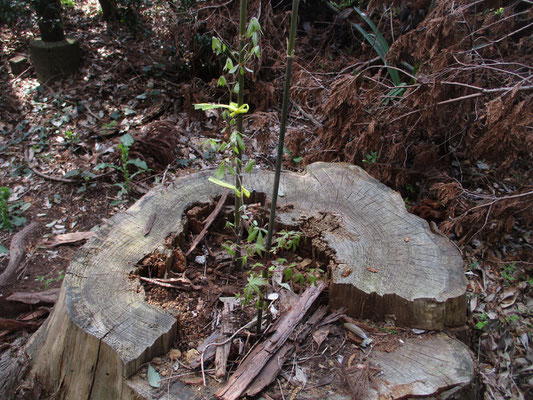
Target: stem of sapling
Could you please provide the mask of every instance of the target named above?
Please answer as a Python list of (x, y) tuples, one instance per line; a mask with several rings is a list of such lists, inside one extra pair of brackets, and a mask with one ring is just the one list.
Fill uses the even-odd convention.
[[(241, 0), (240, 3), (239, 40), (239, 59), (238, 80), (238, 107), (241, 107), (244, 103), (244, 72), (245, 54), (246, 34), (247, 0)], [(236, 242), (239, 246), (241, 239), (242, 198), (243, 197), (235, 196), (235, 201), (234, 220), (236, 235)], [(242, 155), (243, 149), (237, 144), (236, 164), (235, 167), (236, 170), (235, 185), (238, 191), (242, 191)], [(236, 120), (237, 135), (243, 136), (243, 115), (238, 113)], [(238, 264), (242, 264), (240, 257), (237, 257), (236, 262)]]

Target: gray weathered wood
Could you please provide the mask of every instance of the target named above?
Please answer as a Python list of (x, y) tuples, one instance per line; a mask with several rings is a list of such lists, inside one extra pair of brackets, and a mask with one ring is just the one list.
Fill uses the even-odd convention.
[[(186, 209), (195, 203), (208, 203), (225, 189), (207, 182), (213, 171), (205, 171), (177, 179), (171, 187), (152, 190), (125, 212), (116, 215), (104, 224), (78, 253), (69, 268), (57, 303), (51, 316), (31, 340), (27, 351), (33, 356), (32, 373), (62, 398), (89, 399), (115, 399), (127, 396), (124, 381), (155, 355), (168, 351), (176, 332), (176, 320), (170, 315), (147, 304), (139, 280), (128, 277), (139, 261), (155, 250), (164, 252), (165, 239), (171, 234), (180, 239), (184, 230), (182, 219)], [(400, 195), (389, 189), (355, 166), (336, 164), (317, 163), (308, 167), (307, 174), (283, 173), (280, 184), (279, 219), (282, 225), (301, 226), (306, 234), (309, 227), (314, 228), (313, 244), (329, 254), (332, 260), (331, 283), (329, 288), (330, 304), (334, 307), (346, 306), (351, 315), (380, 319), (387, 315), (394, 315), (398, 323), (418, 328), (435, 329), (463, 324), (465, 319), (465, 298), (466, 282), (463, 274), (461, 257), (455, 247), (441, 236), (433, 234), (424, 220), (407, 213)], [(252, 192), (270, 194), (274, 173), (258, 171), (245, 178), (244, 186)], [(144, 235), (145, 228), (155, 212), (156, 219), (148, 235)], [(333, 230), (324, 223), (332, 220), (336, 224)]]
[(374, 380), (374, 388), (370, 389), (368, 400), (387, 399), (391, 400), (434, 396), (447, 390), (457, 390), (467, 387), (472, 383), (474, 376), (474, 364), (473, 359), (467, 347), (457, 340), (449, 338), (446, 334), (441, 333), (434, 336), (409, 339), (402, 346), (390, 353), (378, 351), (371, 353), (369, 360), (372, 366), (381, 369), (382, 374)]

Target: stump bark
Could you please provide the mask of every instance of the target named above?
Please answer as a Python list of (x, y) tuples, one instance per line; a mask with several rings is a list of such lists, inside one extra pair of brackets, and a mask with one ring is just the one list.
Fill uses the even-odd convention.
[[(179, 241), (186, 229), (182, 219), (187, 208), (196, 203), (208, 203), (214, 197), (223, 193), (224, 189), (207, 181), (213, 171), (205, 171), (177, 179), (171, 187), (153, 189), (125, 212), (116, 215), (103, 224), (76, 256), (69, 268), (57, 303), (51, 316), (32, 338), (27, 347), (32, 359), (31, 375), (63, 399), (107, 399), (134, 398), (127, 380), (146, 362), (155, 356), (168, 351), (176, 335), (177, 323), (172, 316), (145, 303), (143, 289), (138, 280), (129, 277), (139, 261), (154, 251), (165, 252), (165, 239), (172, 234)], [(401, 196), (375, 180), (358, 167), (349, 165), (317, 163), (309, 166), (305, 174), (283, 173), (280, 184), (279, 224), (290, 226), (301, 226), (305, 233), (314, 227), (313, 244), (331, 257), (330, 304), (334, 307), (346, 306), (351, 315), (379, 319), (391, 314), (399, 324), (426, 329), (441, 329), (446, 326), (457, 326), (464, 323), (466, 281), (463, 274), (461, 256), (452, 244), (442, 237), (431, 232), (427, 222), (406, 212)], [(274, 177), (272, 172), (258, 171), (245, 178), (245, 187), (252, 192), (269, 195)], [(148, 235), (144, 233), (148, 224), (152, 226)]]

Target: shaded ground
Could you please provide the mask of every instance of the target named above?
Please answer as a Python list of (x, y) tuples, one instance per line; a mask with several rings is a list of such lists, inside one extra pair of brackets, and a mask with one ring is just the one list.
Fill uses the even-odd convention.
[[(404, 71), (395, 86), (372, 46), (361, 37), (353, 23), (370, 30), (351, 7), (339, 13), (317, 0), (302, 4), (293, 86), (285, 168), (300, 169), (312, 161), (345, 161), (363, 166), (369, 173), (400, 192), (411, 211), (427, 219), (457, 244), (464, 254), (469, 285), (469, 344), (478, 358), (484, 398), (526, 398), (532, 394), (532, 311), (533, 199), (532, 160), (533, 136), (533, 8), (528, 1), (437, 1), (431, 10), (429, 1), (416, 1), (410, 9), (400, 7), (402, 2), (382, 1), (361, 2), (391, 47), (386, 59)], [(17, 280), (0, 293), (4, 297), (15, 291), (39, 291), (60, 285), (60, 279), (78, 246), (67, 245), (51, 248), (41, 242), (56, 234), (90, 230), (104, 219), (125, 208), (155, 184), (216, 163), (215, 155), (203, 152), (200, 144), (206, 137), (218, 137), (221, 120), (193, 110), (193, 102), (225, 101), (226, 92), (215, 87), (223, 62), (211, 53), (211, 34), (230, 40), (235, 37), (238, 2), (152, 2), (156, 5), (141, 10), (136, 32), (120, 23), (105, 23), (98, 14), (98, 2), (87, 0), (64, 10), (66, 32), (80, 38), (84, 60), (79, 73), (61, 81), (39, 84), (31, 69), (19, 76), (11, 75), (7, 61), (16, 54), (28, 55), (28, 40), (38, 33), (28, 18), (0, 26), (1, 61), (0, 126), (0, 186), (10, 187), (11, 216), (40, 222), (40, 229), (33, 234)], [(257, 16), (266, 35), (261, 42), (262, 56), (247, 81), (251, 111), (246, 120), (247, 150), (264, 167), (272, 167), (284, 68), (284, 49), (288, 23), (287, 3), (252, 1), (248, 15)], [(127, 132), (136, 139), (130, 157), (144, 159), (152, 170), (135, 177), (132, 199), (119, 197), (117, 183), (124, 181), (119, 172), (94, 170), (100, 162), (119, 164), (118, 138)], [(0, 230), (0, 243), (7, 249), (15, 230)], [(3, 331), (0, 336), (6, 344), (22, 333)], [(2, 268), (7, 265), (8, 257), (4, 250), (0, 259)], [(382, 5), (394, 5), (385, 13)]]

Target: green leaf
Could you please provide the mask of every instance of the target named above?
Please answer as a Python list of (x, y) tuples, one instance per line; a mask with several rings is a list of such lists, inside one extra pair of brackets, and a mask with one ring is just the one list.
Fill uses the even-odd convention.
[(250, 198), (250, 193), (245, 187), (241, 187), (242, 191), (242, 192), (244, 195), (244, 196), (248, 198), (249, 196)]
[(302, 161), (303, 157), (304, 156), (299, 156), (301, 157), (297, 157), (293, 158), (293, 162), (298, 163)]
[(25, 224), (27, 220), (25, 217), (18, 216), (14, 216), (11, 221), (13, 225), (17, 227), (21, 226)]
[(214, 37), (212, 37), (212, 50), (215, 51), (217, 55), (220, 53), (221, 49), (221, 42), (218, 38)]
[(251, 160), (246, 164), (245, 168), (245, 172), (248, 173), (250, 173), (252, 171), (253, 167), (255, 164), (255, 160)]
[(247, 29), (247, 37), (252, 37), (252, 35), (256, 32), (260, 32), (262, 33), (260, 25), (258, 20), (256, 17), (252, 17), (249, 22)]
[(217, 83), (217, 86), (221, 87), (226, 86), (227, 82), (225, 77), (224, 76), (220, 76)]
[(224, 70), (228, 70), (230, 73), (234, 73), (231, 70), (235, 68), (233, 63), (231, 59), (231, 58), (228, 57), (226, 60), (226, 63), (224, 67)]
[(98, 170), (105, 169), (111, 166), (107, 163), (101, 163), (97, 164), (94, 168), (94, 170)]
[(250, 226), (248, 233), (248, 236), (247, 241), (250, 243), (254, 240), (259, 232), (259, 230), (255, 228), (253, 227), (255, 226)]
[(120, 141), (124, 146), (129, 147), (134, 143), (134, 139), (133, 138), (130, 134), (126, 134), (121, 137)]
[(221, 163), (217, 169), (214, 174), (214, 177), (218, 179), (222, 179), (225, 175), (226, 171), (225, 163)]
[(223, 187), (234, 190), (236, 193), (237, 195), (237, 188), (233, 185), (224, 181), (221, 180), (214, 177), (209, 177), (208, 181), (209, 181), (222, 187)]
[(161, 386), (161, 378), (158, 372), (149, 364), (148, 367), (147, 377), (149, 382), (150, 386), (157, 388)]
[(256, 46), (252, 49), (252, 52), (255, 56), (259, 58), (261, 53), (260, 51), (260, 47), (258, 45), (254, 45)]
[(0, 245), (0, 253), (2, 253), (9, 254), (9, 250), (1, 244)]
[(138, 168), (144, 170), (148, 169), (146, 162), (137, 158), (133, 160), (128, 160), (128, 162), (126, 163), (134, 165)]
[(227, 164), (226, 167), (228, 171), (232, 176), (236, 176), (236, 172), (234, 168), (229, 164)]

